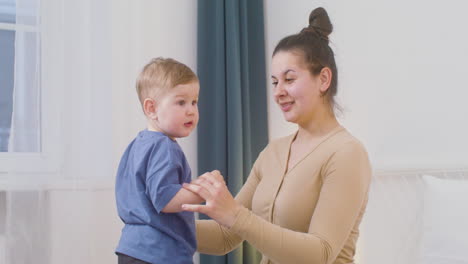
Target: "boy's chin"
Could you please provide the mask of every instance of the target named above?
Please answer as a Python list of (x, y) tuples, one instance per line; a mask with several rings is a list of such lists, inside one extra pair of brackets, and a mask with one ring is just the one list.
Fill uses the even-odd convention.
[(177, 138), (183, 138), (188, 137), (191, 133), (193, 131), (189, 131), (191, 132), (180, 133), (172, 137)]

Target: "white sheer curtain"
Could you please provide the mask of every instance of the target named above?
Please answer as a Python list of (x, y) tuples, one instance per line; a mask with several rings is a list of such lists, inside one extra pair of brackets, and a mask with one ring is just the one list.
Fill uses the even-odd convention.
[[(28, 97), (24, 104), (15, 104), (15, 138), (10, 142), (17, 150), (22, 143), (29, 144), (18, 136), (21, 126), (30, 126), (31, 117), (40, 123), (41, 138), (51, 138), (46, 124), (55, 123), (59, 129), (59, 136), (48, 141), (59, 151), (58, 170), (44, 172), (9, 175), (13, 182), (5, 189), (1, 189), (3, 185), (0, 181), (0, 264), (47, 264), (116, 263), (115, 250), (122, 225), (116, 213), (113, 188), (115, 173), (119, 160), (126, 146), (145, 124), (134, 86), (137, 73), (150, 58), (160, 56), (173, 57), (185, 62), (193, 68), (196, 64), (196, 1), (110, 0), (42, 0), (40, 8), (40, 28), (41, 59), (35, 54), (40, 61), (41, 80), (32, 77), (35, 67), (28, 65), (23, 86), (22, 96)], [(30, 101), (28, 89), (33, 80), (41, 83), (40, 97), (58, 104), (56, 108)], [(18, 56), (26, 61), (32, 56), (29, 50)], [(49, 145), (35, 145), (40, 154)], [(24, 43), (31, 43), (33, 37), (23, 36)], [(33, 0), (18, 0), (18, 6)], [(48, 110), (41, 112), (33, 107)], [(38, 115), (29, 116), (31, 111)], [(17, 96), (22, 95), (15, 90)]]
[[(40, 64), (40, 5), (39, 0), (16, 0), (16, 19), (15, 36), (13, 106), (10, 135), (8, 145), (8, 152), (41, 152), (41, 119)], [(44, 195), (42, 191), (9, 190), (4, 192), (1, 199), (4, 215), (3, 225), (4, 233), (3, 242), (0, 249), (0, 263), (41, 263), (46, 253), (46, 231), (42, 228), (45, 224)]]
[(41, 148), (40, 131), (41, 127), (40, 78), (40, 48), (39, 17), (40, 8), (39, 0), (16, 0), (16, 23), (17, 27), (15, 39), (15, 59), (14, 82), (12, 122), (8, 150), (10, 152), (40, 152)]
[[(58, 149), (61, 157), (58, 161), (58, 170), (34, 173), (10, 174), (12, 184), (3, 191), (4, 213), (4, 241), (0, 245), (0, 263), (10, 264), (115, 263), (114, 249), (119, 235), (119, 220), (116, 214), (113, 190), (115, 168), (113, 140), (115, 134), (112, 128), (112, 47), (111, 43), (112, 19), (112, 0), (55, 0), (49, 1), (27, 0), (16, 0), (18, 29), (15, 46), (15, 78), (12, 135), (9, 142), (9, 151), (42, 153), (41, 143), (41, 137), (50, 137), (49, 133), (41, 135), (42, 131), (49, 131), (41, 125), (53, 122), (59, 123), (60, 137), (47, 141)], [(44, 110), (51, 107), (40, 103), (54, 100), (58, 107), (59, 114), (50, 115)], [(40, 75), (48, 80), (41, 80)]]

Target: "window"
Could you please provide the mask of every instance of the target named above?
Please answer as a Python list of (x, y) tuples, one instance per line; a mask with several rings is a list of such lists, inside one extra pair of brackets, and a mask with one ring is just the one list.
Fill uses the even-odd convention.
[[(40, 0), (0, 0), (0, 183), (11, 180), (16, 181), (16, 174), (29, 173), (42, 173), (57, 172), (59, 165), (59, 154), (60, 138), (59, 127), (60, 111), (58, 99), (61, 95), (60, 86), (62, 79), (63, 57), (60, 52), (61, 40), (52, 33), (56, 32), (57, 19), (51, 15), (56, 14), (56, 2), (42, 1), (43, 6), (39, 6)], [(46, 10), (50, 16), (39, 15)]]
[(40, 75), (40, 49), (38, 5), (38, 0), (0, 0), (0, 117), (0, 152), (10, 152), (37, 153), (41, 152), (41, 120)]
[(0, 152), (4, 152), (8, 151), (8, 141), (10, 132), (13, 96), (13, 92), (14, 58), (14, 51), (15, 31), (11, 30), (5, 30), (7, 25), (14, 25), (16, 20), (14, 0), (2, 0), (0, 3), (0, 23), (4, 24), (0, 29), (0, 95), (1, 93), (0, 102)]

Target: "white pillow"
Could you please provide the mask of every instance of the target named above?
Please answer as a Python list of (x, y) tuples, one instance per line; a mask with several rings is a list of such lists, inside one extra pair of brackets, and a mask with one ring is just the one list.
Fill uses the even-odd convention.
[(443, 179), (432, 176), (426, 175), (422, 177), (425, 183), (424, 205), (423, 216), (423, 230), (420, 257), (420, 264), (468, 264), (468, 181), (455, 179)]

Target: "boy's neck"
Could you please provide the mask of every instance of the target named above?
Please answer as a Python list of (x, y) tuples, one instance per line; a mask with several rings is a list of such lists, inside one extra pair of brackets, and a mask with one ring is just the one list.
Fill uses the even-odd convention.
[(147, 126), (147, 130), (149, 131), (160, 132), (162, 133), (171, 139), (171, 140), (176, 141), (176, 138), (172, 137), (168, 135), (158, 127), (157, 126), (152, 124), (153, 123), (148, 122)]
[(147, 130), (149, 131), (162, 132), (159, 128), (150, 122), (148, 122), (147, 125)]

